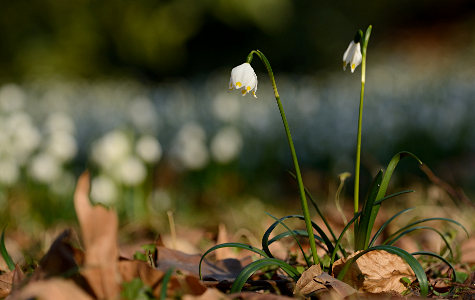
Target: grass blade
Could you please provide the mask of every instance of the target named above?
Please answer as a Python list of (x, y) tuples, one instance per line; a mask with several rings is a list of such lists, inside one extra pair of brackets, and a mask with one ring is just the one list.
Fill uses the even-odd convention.
[(9, 269), (9, 270), (13, 271), (15, 269), (15, 265), (5, 246), (4, 237), (5, 232), (6, 228), (4, 228), (1, 235), (0, 242), (0, 252)]
[[(457, 282), (457, 274), (455, 269), (451, 263), (449, 262), (444, 258), (442, 256), (432, 252), (424, 251), (417, 251), (419, 252), (414, 252), (410, 254), (413, 255), (425, 255), (434, 257), (444, 262), (452, 271), (453, 276), (452, 281), (453, 282)], [(452, 286), (450, 290), (451, 291), (449, 291), (445, 293), (439, 293), (435, 291), (433, 291), (437, 296), (441, 297), (445, 297), (452, 293), (454, 291), (455, 287), (456, 286)]]
[(369, 244), (369, 247), (372, 247), (374, 244), (376, 240), (383, 231), (389, 224), (392, 221), (397, 217), (402, 214), (403, 214), (415, 208), (408, 208), (401, 211), (394, 215), (383, 224), (375, 234), (371, 240)]
[(428, 280), (423, 268), (417, 260), (410, 254), (404, 250), (393, 246), (385, 245), (379, 245), (362, 251), (346, 262), (343, 268), (338, 275), (338, 279), (342, 280), (352, 263), (354, 263), (358, 258), (367, 253), (371, 251), (378, 250), (383, 250), (396, 255), (400, 256), (411, 268), (416, 276), (419, 283), (421, 296), (423, 297), (427, 297), (429, 288), (428, 287)]
[(374, 205), (379, 205), (383, 202), (389, 199), (403, 194), (410, 193), (414, 192), (414, 190), (405, 190), (395, 193), (391, 194), (383, 198), (382, 199), (375, 202)]
[(233, 284), (231, 288), (231, 293), (240, 292), (245, 283), (249, 278), (253, 274), (257, 271), (265, 267), (272, 266), (276, 266), (280, 268), (296, 281), (299, 279), (300, 274), (295, 268), (284, 262), (278, 259), (272, 258), (265, 258), (254, 262), (246, 266), (237, 277)]
[(370, 221), (372, 215), (372, 211), (374, 207), (374, 203), (378, 194), (381, 184), (383, 176), (383, 172), (381, 169), (376, 176), (371, 184), (368, 194), (365, 200), (361, 215), (358, 224), (355, 237), (355, 250), (362, 250), (366, 249), (369, 241), (369, 234), (371, 234)]
[[(405, 157), (411, 157), (415, 159), (422, 166), (422, 161), (418, 157), (411, 153), (406, 151), (403, 151), (398, 153), (392, 158), (387, 167), (384, 173), (378, 193), (376, 197), (376, 203), (380, 200), (384, 198), (391, 178), (394, 171), (400, 160)], [(367, 230), (369, 231), (366, 235), (369, 241), (369, 236), (371, 235), (371, 231), (378, 213), (381, 204), (377, 204), (377, 205), (373, 206), (371, 212), (371, 216), (368, 225)], [(365, 245), (368, 245), (368, 241), (366, 241)]]
[(391, 245), (395, 243), (398, 239), (407, 234), (416, 230), (425, 229), (430, 230), (435, 232), (441, 237), (449, 251), (452, 259), (453, 259), (453, 252), (451, 247), (449, 243), (445, 237), (443, 233), (442, 233), (438, 230), (432, 227), (426, 226), (417, 226), (408, 229), (402, 232), (397, 236), (394, 238), (390, 240), (386, 240), (383, 244), (387, 245)]
[(167, 287), (173, 273), (174, 269), (175, 268), (169, 268), (165, 274), (162, 281), (162, 285), (160, 293), (160, 300), (166, 300), (167, 298)]
[(340, 235), (335, 244), (334, 250), (331, 254), (330, 270), (334, 262), (336, 257), (336, 250), (340, 245), (340, 243), (344, 235), (348, 229), (358, 218), (361, 214), (361, 212), (358, 212), (345, 226), (342, 231)]
[[(286, 219), (292, 218), (296, 218), (304, 221), (304, 217), (301, 215), (289, 215), (279, 219), (279, 221), (274, 222), (266, 231), (263, 236), (262, 241), (262, 250), (266, 253), (268, 257), (273, 258), (273, 256), (270, 251), (268, 245), (269, 237), (272, 232), (279, 223), (280, 222)], [(334, 248), (333, 245), (327, 236), (320, 227), (313, 222), (312, 221), (312, 225), (315, 230), (319, 233), (324, 243), (327, 247), (328, 254), (332, 252)]]
[[(294, 232), (282, 221), (281, 221), (274, 216), (269, 213), (266, 212), (267, 214), (278, 222), (284, 227), (286, 228), (288, 233), (292, 235), (297, 244), (300, 249), (308, 267), (309, 267), (312, 265), (309, 260), (298, 239)], [(271, 243), (267, 243), (268, 246)], [(307, 232), (307, 236), (308, 238), (308, 234)]]
[(246, 244), (238, 243), (225, 243), (214, 246), (206, 251), (202, 256), (199, 263), (199, 276), (202, 281), (202, 276), (201, 271), (202, 267), (202, 263), (206, 255), (218, 249), (227, 247), (238, 248), (248, 250), (260, 255), (264, 257), (268, 257), (266, 253), (260, 249), (254, 247)]
[(404, 231), (409, 228), (418, 224), (430, 221), (434, 221), (437, 220), (442, 221), (446, 221), (454, 224), (462, 228), (466, 234), (468, 239), (469, 235), (469, 234), (466, 228), (460, 223), (452, 219), (445, 218), (441, 217), (434, 217), (432, 218), (428, 218), (415, 221), (403, 227), (391, 235), (388, 239), (389, 239), (403, 231)]
[[(271, 239), (268, 241), (268, 245), (270, 245), (275, 242), (284, 238), (292, 235), (293, 234), (288, 231), (286, 231), (275, 236)], [(293, 233), (298, 236), (308, 237), (308, 234), (306, 230), (293, 230)], [(323, 243), (323, 239), (318, 236), (319, 235), (314, 234), (314, 238)]]

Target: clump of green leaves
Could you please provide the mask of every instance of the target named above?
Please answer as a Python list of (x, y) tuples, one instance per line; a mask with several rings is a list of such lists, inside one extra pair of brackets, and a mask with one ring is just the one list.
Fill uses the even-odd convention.
[[(269, 62), (260, 50), (251, 51), (246, 63), (233, 69), (230, 84), (232, 88), (244, 88), (245, 84), (241, 84), (240, 80), (248, 79), (257, 87), (257, 77), (249, 64), (252, 60), (252, 55), (256, 54), (264, 63), (271, 79), (275, 95), (284, 124), (295, 168), (295, 175), (291, 174), (298, 183), (303, 215), (291, 215), (280, 218), (272, 217), (276, 220), (266, 231), (262, 238), (262, 250), (242, 243), (227, 243), (214, 246), (203, 254), (200, 261), (199, 270), (201, 278), (201, 265), (205, 257), (214, 250), (226, 247), (232, 247), (248, 250), (262, 257), (245, 267), (237, 277), (232, 286), (231, 292), (239, 292), (252, 274), (258, 270), (272, 266), (280, 268), (293, 279), (297, 280), (301, 273), (298, 268), (274, 257), (270, 250), (269, 245), (285, 237), (293, 236), (299, 247), (309, 268), (312, 264), (309, 257), (313, 257), (313, 263), (320, 264), (323, 270), (331, 272), (333, 263), (340, 257), (347, 257), (349, 251), (342, 246), (341, 241), (348, 229), (353, 225), (354, 233), (354, 243), (353, 251), (361, 251), (347, 261), (338, 275), (338, 279), (343, 279), (350, 266), (361, 256), (371, 251), (382, 250), (399, 256), (411, 267), (418, 281), (421, 296), (427, 296), (429, 292), (429, 283), (424, 269), (416, 257), (421, 255), (434, 257), (447, 264), (452, 271), (453, 281), (457, 281), (457, 274), (453, 266), (446, 258), (439, 254), (423, 251), (410, 253), (393, 245), (398, 239), (416, 230), (430, 230), (436, 232), (444, 242), (449, 254), (449, 259), (453, 259), (453, 252), (449, 242), (441, 232), (432, 227), (418, 225), (431, 221), (445, 221), (461, 227), (468, 234), (467, 230), (458, 222), (451, 219), (435, 217), (413, 221), (390, 235), (381, 245), (375, 245), (376, 240), (392, 221), (401, 215), (410, 211), (414, 208), (403, 209), (391, 217), (371, 236), (378, 213), (382, 203), (397, 196), (412, 192), (410, 189), (387, 195), (388, 185), (397, 166), (403, 157), (411, 157), (422, 167), (422, 161), (412, 153), (404, 151), (397, 153), (390, 161), (386, 169), (378, 172), (371, 184), (361, 210), (359, 210), (359, 180), (362, 116), (365, 81), (367, 47), (372, 28), (370, 25), (364, 35), (360, 29), (343, 56), (344, 68), (350, 63), (352, 73), (358, 65), (362, 63), (361, 87), (356, 152), (355, 175), (354, 217), (346, 223), (338, 238), (315, 201), (303, 184), (293, 143), (280, 99), (272, 70)], [(306, 197), (308, 197), (331, 235), (331, 238), (316, 224), (310, 220), (307, 206)], [(289, 219), (297, 219), (305, 221), (307, 230), (292, 230), (284, 222)], [(309, 237), (311, 255), (306, 255), (299, 242), (298, 236)], [(317, 257), (315, 248), (316, 240), (326, 252), (323, 258)], [(282, 225), (287, 231), (270, 238), (271, 234), (278, 225)], [(243, 96), (252, 88), (250, 83), (248, 90), (243, 90)], [(406, 282), (407, 286), (412, 286), (411, 282)], [(363, 41), (362, 48), (359, 41)]]

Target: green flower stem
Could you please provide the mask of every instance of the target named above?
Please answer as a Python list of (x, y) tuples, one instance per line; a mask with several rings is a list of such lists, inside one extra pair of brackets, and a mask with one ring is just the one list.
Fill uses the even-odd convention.
[(361, 80), (361, 84), (360, 101), (358, 122), (357, 139), (356, 155), (355, 172), (354, 199), (354, 214), (358, 213), (359, 195), (360, 166), (361, 146), (361, 139), (363, 107), (364, 92), (365, 84), (366, 62), (366, 52), (367, 46), (371, 32), (373, 26), (369, 25), (364, 36), (364, 41), (362, 47), (362, 57)]
[(319, 259), (317, 255), (315, 238), (310, 238), (314, 236), (311, 221), (310, 215), (303, 182), (293, 142), (288, 124), (282, 104), (280, 99), (272, 70), (269, 62), (265, 56), (261, 51), (257, 50), (252, 50), (248, 56), (247, 61), (249, 64), (252, 60), (253, 54), (256, 54), (261, 60), (264, 64), (267, 70), (273, 86), (275, 96), (283, 122), (295, 169), (295, 172), (297, 179), (301, 202), (304, 217), (307, 231), (309, 237), (309, 241), (312, 254), (315, 265), (320, 263)]

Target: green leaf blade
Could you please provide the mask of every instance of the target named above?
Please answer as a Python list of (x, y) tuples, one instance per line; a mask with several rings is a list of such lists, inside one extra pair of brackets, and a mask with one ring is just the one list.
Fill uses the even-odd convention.
[(6, 228), (4, 228), (1, 235), (0, 240), (0, 252), (9, 269), (9, 270), (13, 271), (15, 268), (15, 264), (13, 261), (6, 248), (4, 240), (4, 236)]
[(279, 267), (285, 272), (293, 279), (297, 281), (300, 275), (300, 274), (295, 268), (284, 262), (278, 259), (272, 258), (264, 258), (254, 262), (248, 265), (243, 269), (234, 282), (231, 288), (231, 293), (236, 293), (241, 291), (243, 287), (246, 282), (256, 271), (266, 267), (274, 265)]
[(372, 229), (370, 222), (375, 202), (380, 189), (384, 171), (380, 170), (374, 179), (371, 185), (366, 199), (365, 200), (364, 204), (358, 225), (355, 238), (355, 250), (366, 250), (369, 240), (369, 235)]
[(202, 271), (201, 273), (202, 267), (202, 263), (205, 257), (206, 256), (210, 253), (218, 249), (223, 248), (229, 247), (234, 248), (238, 248), (248, 250), (260, 255), (264, 257), (268, 257), (266, 253), (260, 249), (254, 247), (246, 244), (240, 243), (224, 243), (212, 247), (205, 252), (201, 257), (199, 264), (199, 276), (202, 281)]

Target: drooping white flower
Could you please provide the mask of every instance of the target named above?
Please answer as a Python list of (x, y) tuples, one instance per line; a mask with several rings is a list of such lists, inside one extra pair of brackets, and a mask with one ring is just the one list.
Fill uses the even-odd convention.
[(350, 64), (351, 68), (351, 72), (353, 73), (356, 67), (362, 62), (362, 58), (361, 47), (359, 42), (355, 43), (354, 41), (351, 41), (348, 47), (343, 56), (343, 69), (346, 70), (347, 65)]
[(257, 86), (258, 82), (257, 77), (253, 69), (249, 63), (244, 63), (232, 69), (231, 74), (229, 85), (230, 90), (236, 89), (240, 89), (243, 96), (250, 92), (251, 92), (254, 97), (257, 98), (256, 94), (257, 90)]

